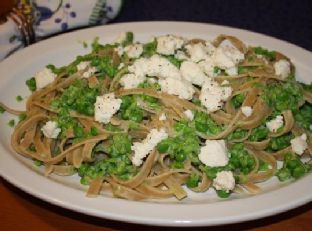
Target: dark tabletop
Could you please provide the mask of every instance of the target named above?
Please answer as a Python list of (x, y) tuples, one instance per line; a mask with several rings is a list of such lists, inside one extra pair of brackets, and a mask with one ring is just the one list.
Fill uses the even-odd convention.
[(169, 20), (176, 21), (184, 21), (203, 22), (229, 26), (253, 31), (269, 35), (285, 40), (312, 51), (312, 0), (124, 0), (123, 8), (119, 16), (112, 22), (147, 21)]

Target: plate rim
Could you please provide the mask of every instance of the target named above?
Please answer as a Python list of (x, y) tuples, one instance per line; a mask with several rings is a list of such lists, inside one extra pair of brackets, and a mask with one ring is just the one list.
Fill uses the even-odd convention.
[[(111, 211), (110, 212), (100, 211), (90, 208), (82, 208), (78, 205), (60, 200), (60, 198), (52, 198), (48, 195), (41, 192), (34, 191), (20, 179), (16, 179), (17, 175), (7, 174), (11, 171), (5, 171), (5, 165), (0, 161), (0, 175), (6, 180), (17, 187), (30, 194), (45, 201), (67, 209), (103, 218), (122, 221), (132, 223), (136, 223), (163, 226), (206, 226), (226, 224), (257, 219), (279, 213), (307, 203), (312, 200), (312, 189), (310, 195), (303, 195), (295, 191), (295, 186), (303, 186), (307, 183), (312, 184), (312, 175), (310, 174), (301, 179), (286, 186), (268, 193), (264, 193), (259, 195), (241, 199), (218, 202), (223, 205), (215, 207), (223, 207), (224, 203), (236, 206), (236, 201), (244, 200), (247, 203), (251, 203), (254, 197), (268, 200), (267, 194), (284, 193), (291, 190), (301, 196), (297, 200), (293, 200), (286, 204), (282, 204), (272, 209), (262, 209), (261, 211), (251, 212), (243, 215), (234, 215), (223, 217), (217, 217), (213, 219), (179, 218), (173, 219), (170, 215), (167, 219), (159, 217), (154, 219), (145, 214), (145, 217), (137, 216), (141, 213), (134, 215), (125, 214), (127, 215), (117, 214)], [(287, 47), (297, 50), (300, 54), (302, 51), (305, 55), (312, 56), (311, 52), (301, 47), (274, 37), (247, 30), (225, 26), (206, 23), (189, 22), (181, 21), (144, 21), (142, 22), (136, 22), (116, 23), (83, 29), (60, 35), (50, 38), (35, 44), (20, 51), (4, 60), (0, 64), (0, 69), (34, 49), (38, 49), (47, 43), (51, 43), (60, 39), (65, 39), (86, 32), (92, 32), (100, 30), (108, 30), (115, 27), (125, 27), (130, 26), (143, 27), (147, 24), (162, 25), (174, 24), (178, 25), (197, 25), (202, 27), (213, 28), (219, 30), (230, 30), (239, 33), (246, 33), (256, 37), (260, 37), (272, 40), (276, 43), (280, 43)], [(207, 205), (191, 204), (155, 204), (147, 202), (141, 202), (129, 201), (113, 198), (105, 198), (101, 200), (108, 202), (113, 205), (128, 204), (130, 209), (138, 207), (142, 209), (151, 209), (151, 205), (161, 209), (169, 205), (171, 212), (176, 209), (191, 210), (198, 208), (202, 211), (206, 211), (202, 206), (212, 207)], [(0, 144), (0, 149), (3, 154), (4, 149)], [(0, 160), (4, 158), (1, 153)], [(0, 79), (0, 83), (6, 81)], [(72, 192), (69, 188), (66, 192)], [(14, 156), (8, 153), (8, 156)], [(90, 204), (94, 205), (94, 201)]]

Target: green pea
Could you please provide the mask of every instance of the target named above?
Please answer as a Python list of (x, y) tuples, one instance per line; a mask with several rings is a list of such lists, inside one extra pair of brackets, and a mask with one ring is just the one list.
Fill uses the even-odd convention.
[(285, 181), (291, 178), (291, 174), (290, 170), (286, 168), (283, 168), (279, 170), (276, 175), (280, 181)]
[(92, 136), (94, 136), (98, 135), (98, 129), (95, 127), (91, 127), (90, 132)]
[(5, 110), (1, 105), (0, 107), (0, 114), (4, 113), (5, 111)]
[(198, 186), (200, 180), (200, 176), (198, 174), (194, 173), (192, 173), (188, 178), (186, 182), (187, 187), (192, 188), (194, 188)]
[(14, 127), (15, 125), (15, 120), (13, 119), (9, 121), (8, 124), (10, 127)]
[(176, 169), (183, 169), (184, 167), (184, 163), (182, 162), (175, 161), (174, 163), (173, 161), (172, 167)]
[(224, 190), (216, 190), (217, 194), (220, 198), (228, 198), (230, 196), (231, 192), (227, 192)]
[(198, 129), (198, 131), (203, 133), (207, 132), (208, 128), (208, 125), (206, 124), (201, 123), (197, 122), (195, 122), (195, 127), (197, 131)]
[(186, 158), (186, 154), (184, 152), (180, 152), (175, 155), (175, 159), (179, 162), (183, 162)]
[(303, 176), (306, 172), (306, 170), (303, 166), (299, 166), (297, 167), (293, 170), (292, 174), (294, 178), (299, 178)]
[(86, 177), (83, 177), (80, 179), (80, 183), (83, 185), (89, 185), (89, 181)]
[(160, 142), (157, 147), (157, 150), (161, 153), (166, 153), (167, 152), (169, 148), (169, 144), (165, 142)]
[(135, 122), (141, 122), (143, 119), (143, 115), (142, 111), (134, 111), (131, 115), (130, 113), (129, 119)]
[(23, 97), (19, 95), (17, 97), (16, 95), (16, 99), (19, 103), (20, 102), (23, 100)]
[(36, 89), (36, 83), (35, 78), (31, 78), (27, 80), (26, 79), (26, 84), (28, 87), (30, 91), (35, 91)]

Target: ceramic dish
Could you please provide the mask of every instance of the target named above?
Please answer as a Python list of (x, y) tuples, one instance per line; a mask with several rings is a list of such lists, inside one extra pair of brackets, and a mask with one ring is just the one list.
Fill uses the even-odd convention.
[[(10, 118), (9, 114), (5, 114), (0, 117), (0, 175), (14, 185), (31, 194), (53, 204), (83, 213), (109, 219), (117, 220), (134, 223), (149, 224), (163, 226), (204, 226), (225, 224), (250, 220), (272, 215), (305, 204), (312, 200), (312, 174), (308, 175), (295, 182), (281, 183), (274, 178), (260, 185), (264, 191), (257, 195), (233, 196), (229, 199), (223, 200), (216, 197), (210, 192), (198, 194), (190, 194), (187, 200), (180, 201), (170, 200), (137, 202), (114, 198), (109, 195), (105, 195), (92, 199), (85, 197), (85, 188), (79, 184), (79, 180), (77, 176), (67, 177), (59, 177), (52, 175), (48, 177), (43, 176), (40, 169), (34, 166), (33, 162), (15, 154), (10, 146), (10, 135), (13, 129), (6, 125)], [(89, 52), (81, 43), (86, 42), (90, 43), (97, 35), (102, 43), (111, 42), (122, 32), (133, 31), (138, 41), (147, 41), (153, 36), (168, 34), (174, 34), (184, 36), (188, 38), (204, 38), (210, 40), (221, 34), (235, 35), (247, 44), (254, 45), (260, 45), (267, 48), (279, 51), (290, 57), (297, 68), (297, 74), (298, 80), (310, 83), (312, 79), (312, 53), (301, 48), (274, 38), (252, 32), (226, 27), (207, 24), (179, 22), (140, 22), (109, 25), (82, 30), (62, 35), (37, 43), (18, 52), (0, 63), (0, 100), (15, 108), (23, 108), (23, 103), (15, 101), (15, 97), (19, 95), (23, 96), (30, 95), (24, 82), (37, 71), (42, 69), (47, 63), (52, 63), (58, 66), (68, 63), (78, 55)]]

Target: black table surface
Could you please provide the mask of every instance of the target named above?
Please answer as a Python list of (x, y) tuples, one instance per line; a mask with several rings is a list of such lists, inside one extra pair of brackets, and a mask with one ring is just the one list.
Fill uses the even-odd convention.
[(275, 37), (289, 42), (304, 48), (308, 50), (312, 51), (312, 0), (125, 0), (120, 15), (112, 22), (151, 21), (160, 21), (164, 20), (175, 21), (183, 21), (202, 22), (229, 26), (257, 32)]

